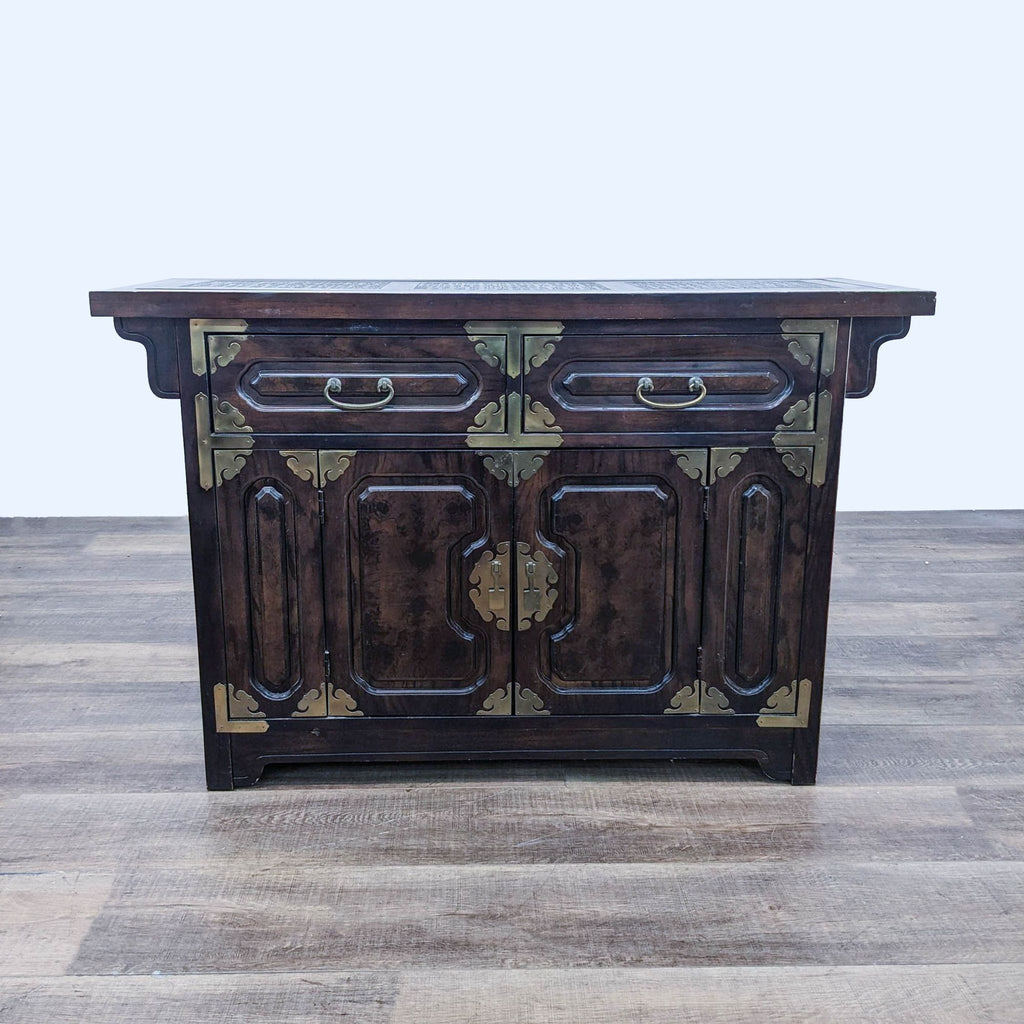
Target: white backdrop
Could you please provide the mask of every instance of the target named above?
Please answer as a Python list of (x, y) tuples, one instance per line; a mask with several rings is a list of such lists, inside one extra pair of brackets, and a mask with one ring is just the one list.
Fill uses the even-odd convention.
[(1024, 352), (1020, 316), (1021, 229), (1019, 3), (675, 3), (443, 2), (139, 3), (82, 3), (17, 4), (5, 16), (8, 36), (0, 74), (10, 113), (5, 123), (3, 364), (0, 401), (5, 458), (0, 515), (180, 514), (185, 508), (177, 406), (148, 392), (143, 350), (87, 314), (87, 290), (174, 276), (563, 278), (845, 276), (938, 290), (938, 317), (915, 319), (909, 338), (883, 346), (874, 395), (847, 406), (839, 505), (846, 510), (1024, 506), (1024, 484), (1013, 466), (1024, 408)]

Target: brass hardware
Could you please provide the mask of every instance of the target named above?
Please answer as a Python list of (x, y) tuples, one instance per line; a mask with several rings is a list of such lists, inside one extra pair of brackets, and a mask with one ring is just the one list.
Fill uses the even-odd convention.
[(219, 486), (224, 482), (238, 476), (244, 467), (246, 459), (252, 454), (252, 450), (229, 450), (219, 449), (214, 451), (213, 455), (215, 484)]
[(237, 691), (229, 684), (217, 683), (213, 688), (216, 733), (262, 733), (270, 729), (264, 713), (260, 711), (254, 699), (243, 691)]
[[(466, 446), (476, 449), (507, 449), (502, 451), (477, 451), (484, 460), (485, 466), (495, 477), (508, 483), (513, 488), (536, 472), (551, 449), (562, 445), (561, 428), (555, 424), (553, 414), (540, 402), (514, 392), (488, 404), (476, 413), (473, 424), (467, 429)], [(543, 449), (538, 451), (520, 451), (516, 449)]]
[(514, 712), (516, 716), (546, 716), (551, 714), (550, 710), (546, 710), (540, 696), (530, 689), (523, 687), (517, 682), (515, 686), (514, 699)]
[(225, 366), (237, 355), (241, 348), (240, 339), (237, 338), (211, 343), (209, 361), (208, 365), (206, 334), (244, 334), (248, 329), (248, 323), (243, 320), (193, 319), (189, 322), (192, 371), (198, 376), (205, 375), (208, 369), (210, 373), (215, 373), (217, 365)]
[(699, 713), (701, 709), (700, 705), (699, 680), (695, 680), (692, 684), (687, 684), (680, 688), (671, 699), (668, 707), (664, 709), (663, 714), (694, 714)]
[(781, 456), (784, 466), (795, 476), (799, 479), (812, 480), (813, 465), (815, 458), (815, 451), (813, 447), (778, 447), (777, 450)]
[[(539, 367), (553, 355), (556, 342), (562, 339), (558, 336), (548, 336), (536, 334), (530, 334), (523, 337), (523, 376), (528, 375), (531, 370)], [(559, 334), (563, 325), (558, 324)]]
[(700, 714), (735, 714), (734, 710), (730, 708), (727, 696), (719, 688), (702, 683), (702, 691), (700, 701)]
[(784, 334), (782, 338), (788, 342), (788, 351), (798, 363), (804, 366), (808, 366), (812, 364), (819, 354), (819, 338), (814, 335), (788, 335)]
[(488, 356), (493, 356), (499, 343), (495, 336), (504, 341), (504, 359), (497, 364), (510, 378), (517, 379), (524, 375), (522, 360), (526, 359), (525, 374), (533, 367), (541, 365), (550, 355), (564, 328), (561, 322), (533, 321), (469, 321), (464, 324), (464, 329), (471, 341), (475, 342), (475, 350), (489, 363)]
[[(211, 431), (211, 405), (209, 397), (201, 391), (194, 398), (197, 441), (197, 456), (200, 485), (205, 491), (238, 474), (255, 442), (251, 435), (251, 428), (245, 425), (240, 413), (232, 406), (213, 395), (213, 420), (215, 429)], [(221, 463), (222, 471), (215, 472), (215, 455), (218, 450), (224, 450), (231, 453), (231, 457)], [(219, 433), (215, 430), (218, 426), (221, 430), (233, 428), (243, 433)]]
[[(778, 432), (772, 438), (773, 444), (779, 452), (787, 469), (799, 478), (808, 478), (814, 486), (821, 486), (825, 483), (832, 407), (832, 397), (829, 391), (821, 391), (807, 400), (798, 402), (784, 415), (782, 423), (777, 426)], [(794, 445), (793, 431), (811, 431), (815, 432), (810, 439), (812, 456), (808, 462), (807, 446)]]
[(544, 458), (550, 454), (550, 450), (525, 450), (527, 451), (477, 452), (483, 459), (485, 468), (498, 479), (509, 484), (513, 489), (522, 481), (533, 476), (540, 469)]
[[(477, 433), (499, 434), (504, 431), (506, 419), (506, 399), (503, 394), (496, 402), (489, 402), (475, 414), (473, 424), (468, 428), (468, 432)], [(467, 445), (473, 446), (473, 442), (467, 437)]]
[(813, 429), (815, 414), (815, 395), (811, 394), (808, 398), (799, 400), (790, 407), (783, 415), (783, 422), (776, 426), (776, 430), (781, 431), (785, 430), (794, 431), (808, 431)]
[(561, 428), (556, 425), (554, 414), (538, 400), (533, 400), (527, 393), (524, 397), (525, 403), (523, 413), (523, 430), (533, 433), (561, 433)]
[(379, 378), (376, 385), (377, 391), (385, 393), (385, 397), (379, 400), (366, 403), (358, 403), (344, 402), (332, 397), (332, 393), (340, 394), (342, 390), (342, 383), (338, 377), (329, 378), (324, 388), (323, 393), (324, 398), (334, 406), (342, 410), (351, 411), (370, 411), (382, 408), (392, 401), (395, 397), (395, 390), (392, 380), (385, 376)]
[(687, 476), (698, 481), (703, 487), (707, 482), (708, 456), (708, 449), (671, 449), (670, 453), (677, 457), (677, 464)]
[[(555, 424), (553, 414), (540, 402), (514, 392), (494, 402), (488, 403), (476, 413), (473, 424), (467, 430), (466, 445), (473, 448), (552, 448), (562, 445), (561, 428)], [(524, 416), (524, 399), (526, 412)]]
[(496, 689), (484, 699), (481, 708), (475, 713), (479, 716), (510, 716), (512, 712), (512, 686)]
[(322, 489), (327, 483), (337, 480), (346, 472), (357, 453), (355, 450), (320, 450), (318, 462), (319, 472), (319, 484)]
[(278, 454), (285, 458), (287, 468), (301, 480), (310, 481), (314, 487), (319, 487), (319, 465), (318, 452), (314, 450), (280, 450)]
[(328, 704), (328, 715), (332, 717), (364, 717), (364, 713), (358, 709), (356, 701), (347, 691), (339, 687), (335, 687), (330, 690), (330, 698)]
[(523, 631), (529, 628), (533, 621), (541, 622), (551, 610), (557, 598), (557, 592), (554, 588), (559, 576), (542, 550), (537, 549), (531, 556), (528, 543), (517, 542), (517, 582), (520, 599), (518, 614), (517, 630)]
[[(808, 728), (812, 685), (811, 680), (804, 678), (780, 689), (769, 696), (755, 723), (760, 727)], [(788, 709), (792, 713), (782, 713)]]
[(327, 694), (325, 688), (316, 688), (310, 690), (298, 701), (296, 710), (292, 712), (291, 717), (327, 717)]
[(651, 377), (645, 376), (639, 380), (636, 390), (636, 398), (642, 403), (652, 408), (659, 409), (679, 410), (695, 406), (706, 398), (708, 392), (703, 380), (700, 376), (690, 376), (688, 383), (688, 390), (692, 393), (698, 393), (696, 398), (680, 402), (661, 402), (646, 397), (646, 393), (654, 390), (654, 383)]
[(494, 552), (486, 550), (474, 566), (469, 577), (470, 588), (469, 597), (475, 608), (485, 622), (495, 620), (496, 629), (506, 631), (510, 630), (509, 613), (510, 606), (511, 544), (507, 541), (498, 543)]
[(475, 342), (474, 349), (483, 361), (489, 365), (499, 369), (501, 373), (505, 373), (506, 365), (506, 350), (507, 340), (504, 335), (483, 336)]
[(722, 479), (730, 473), (739, 465), (742, 455), (747, 452), (749, 448), (710, 448), (709, 471), (709, 484), (714, 484), (718, 479)]
[(211, 335), (208, 340), (209, 368), (211, 374), (216, 372), (218, 366), (227, 366), (241, 351), (241, 342), (229, 335)]
[(791, 342), (789, 349), (800, 362), (799, 358), (793, 350), (793, 342), (799, 347), (810, 345), (808, 339), (798, 337), (802, 335), (820, 335), (820, 374), (825, 377), (831, 377), (835, 370), (838, 335), (838, 319), (813, 320), (787, 319), (782, 321), (780, 326), (784, 340)]
[(252, 432), (252, 427), (246, 424), (242, 413), (227, 400), (219, 399), (215, 393), (212, 397), (212, 416), (213, 432), (218, 433)]
[(349, 467), (353, 458), (357, 453), (353, 450), (280, 450), (278, 454), (285, 458), (287, 467), (300, 479), (311, 482), (314, 487), (322, 489), (326, 484), (341, 477)]

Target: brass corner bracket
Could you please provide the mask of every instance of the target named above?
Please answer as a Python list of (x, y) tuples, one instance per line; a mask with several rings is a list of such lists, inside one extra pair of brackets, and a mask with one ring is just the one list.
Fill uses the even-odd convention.
[(541, 365), (553, 354), (555, 346), (564, 330), (564, 324), (556, 321), (469, 321), (464, 324), (464, 329), (479, 356), (489, 365), (496, 367), (513, 379), (518, 379)]
[(820, 373), (825, 377), (831, 377), (835, 370), (839, 323), (837, 319), (806, 320), (800, 319), (787, 319), (782, 321), (780, 327), (783, 339), (787, 341), (790, 353), (803, 365), (810, 365), (820, 349)]
[[(784, 415), (782, 422), (776, 426), (777, 433), (773, 435), (772, 441), (787, 469), (800, 479), (808, 479), (812, 485), (819, 487), (825, 483), (832, 410), (832, 395), (828, 390), (823, 390), (795, 403)], [(793, 437), (798, 432), (807, 435), (805, 444), (798, 443), (805, 438)]]
[(731, 715), (737, 713), (730, 706), (728, 698), (721, 690), (713, 686), (709, 686), (701, 680), (700, 713), (705, 715), (710, 714), (720, 715), (724, 714)]
[(812, 688), (812, 681), (805, 678), (783, 686), (770, 695), (756, 720), (758, 727), (808, 728)]
[(323, 489), (327, 483), (339, 479), (346, 472), (357, 453), (355, 450), (322, 450), (280, 450), (279, 455), (285, 458), (287, 468), (301, 480), (308, 481), (317, 489)]
[(327, 697), (326, 686), (308, 690), (297, 703), (296, 708), (292, 713), (290, 717), (327, 717)]
[(556, 423), (553, 413), (539, 401), (513, 391), (496, 402), (488, 403), (476, 413), (473, 424), (467, 428), (466, 445), (475, 450), (483, 458), (485, 467), (498, 479), (508, 483), (513, 488), (536, 472), (551, 449), (562, 445), (561, 429)]
[(543, 701), (535, 692), (515, 682), (510, 686), (497, 688), (484, 699), (481, 708), (475, 713), (480, 716), (546, 716), (552, 713), (544, 707)]
[(745, 447), (739, 448), (719, 448), (710, 448), (708, 483), (712, 484), (725, 477), (735, 469), (740, 464), (742, 457), (749, 449)]
[(237, 690), (230, 684), (219, 683), (214, 685), (213, 690), (216, 731), (220, 733), (261, 733), (269, 730), (269, 723), (253, 697), (241, 690)]
[[(248, 328), (247, 321), (239, 319), (226, 320), (201, 318), (189, 320), (190, 347), (192, 370), (198, 376), (216, 372), (217, 368), (228, 365), (241, 351), (241, 337), (221, 337), (221, 335), (244, 335)], [(207, 335), (215, 335), (208, 343)]]
[(670, 453), (675, 456), (679, 467), (689, 477), (698, 481), (702, 487), (707, 484), (708, 465), (709, 461), (708, 449), (703, 448), (699, 449), (670, 449)]
[(220, 399), (215, 395), (208, 397), (205, 392), (199, 392), (194, 398), (196, 426), (199, 482), (202, 489), (208, 490), (239, 474), (255, 443), (252, 437), (252, 428), (246, 424), (242, 415), (231, 403)]
[(681, 687), (671, 699), (668, 706), (664, 709), (663, 714), (698, 714), (700, 710), (700, 680), (694, 680), (694, 682)]
[(332, 717), (364, 717), (363, 711), (359, 710), (355, 698), (345, 690), (340, 687), (332, 687), (329, 692), (328, 715)]

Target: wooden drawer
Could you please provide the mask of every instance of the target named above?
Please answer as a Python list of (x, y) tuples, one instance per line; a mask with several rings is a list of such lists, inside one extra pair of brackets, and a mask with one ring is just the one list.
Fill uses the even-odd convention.
[[(833, 327), (820, 333), (707, 335), (655, 334), (620, 336), (572, 334), (560, 338), (549, 361), (528, 374), (524, 381), (526, 394), (549, 409), (562, 433), (701, 433), (774, 431), (792, 405), (817, 391), (822, 352), (835, 363), (835, 335)], [(643, 401), (671, 404), (694, 403), (685, 408), (655, 408)], [(637, 394), (639, 384), (646, 378), (652, 386)], [(707, 390), (703, 398), (696, 377)]]
[[(211, 395), (216, 396), (215, 408), (224, 409), (223, 402), (231, 404), (234, 421), (224, 428), (270, 434), (347, 434), (367, 432), (382, 434), (463, 434), (472, 421), (476, 410), (486, 403), (499, 401), (505, 392), (505, 374), (481, 360), (465, 335), (341, 334), (205, 334)], [(330, 381), (338, 382), (327, 397), (324, 391)], [(502, 431), (505, 423), (495, 420), (493, 430)]]

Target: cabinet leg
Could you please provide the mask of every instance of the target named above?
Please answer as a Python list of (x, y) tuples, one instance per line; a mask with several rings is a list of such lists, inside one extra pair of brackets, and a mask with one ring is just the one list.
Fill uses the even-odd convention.
[(759, 762), (762, 772), (770, 779), (781, 782), (794, 781), (792, 751), (784, 749), (780, 751), (770, 751)]
[(207, 789), (213, 791), (230, 790), (234, 788), (234, 782), (232, 776), (232, 761), (229, 738), (208, 729), (205, 733), (205, 761)]

